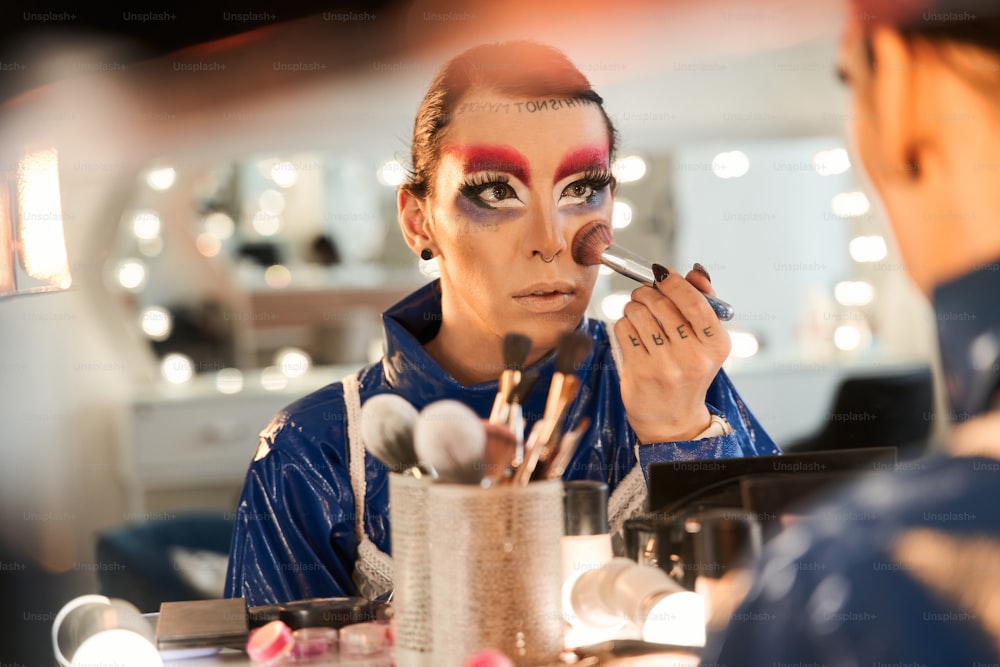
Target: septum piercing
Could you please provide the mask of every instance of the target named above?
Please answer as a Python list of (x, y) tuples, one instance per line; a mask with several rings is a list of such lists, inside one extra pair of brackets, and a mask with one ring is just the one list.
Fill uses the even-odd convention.
[(553, 254), (551, 258), (547, 259), (545, 257), (540, 251), (539, 254), (540, 257), (544, 263), (549, 263), (553, 262), (558, 252)]

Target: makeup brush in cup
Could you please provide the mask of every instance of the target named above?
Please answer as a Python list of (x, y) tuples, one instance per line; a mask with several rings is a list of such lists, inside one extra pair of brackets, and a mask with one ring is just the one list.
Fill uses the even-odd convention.
[(512, 461), (513, 466), (518, 466), (522, 462), (524, 453), (524, 437), (525, 423), (523, 415), (523, 406), (528, 394), (538, 380), (538, 373), (533, 371), (521, 375), (520, 380), (510, 393), (510, 400), (506, 410), (507, 418), (504, 425), (515, 435), (516, 445), (515, 455)]
[[(573, 260), (582, 265), (593, 265), (602, 264), (625, 276), (651, 287), (655, 286), (656, 281), (649, 261), (635, 253), (613, 243), (612, 235), (607, 223), (599, 220), (592, 222), (580, 229), (574, 238), (572, 246)], [(733, 318), (734, 310), (731, 305), (713, 296), (705, 294), (707, 300), (721, 321), (727, 321)]]
[[(544, 412), (545, 418), (558, 418), (561, 402), (563, 407), (569, 403), (564, 400), (564, 388), (567, 381), (577, 380), (575, 374), (587, 358), (592, 348), (592, 341), (589, 336), (580, 332), (575, 331), (564, 333), (560, 338), (557, 344), (556, 361), (556, 370), (551, 381)], [(577, 387), (572, 387), (567, 390), (575, 397)]]
[(542, 479), (553, 480), (560, 479), (575, 452), (580, 439), (589, 427), (591, 422), (589, 417), (583, 416), (576, 427), (564, 434), (561, 438), (555, 451), (546, 464), (542, 475)]
[(439, 481), (449, 483), (480, 484), (485, 473), (484, 458), (487, 438), (484, 426), (480, 418), (471, 408), (456, 400), (446, 399), (429, 404), (421, 410), (414, 425), (413, 434), (415, 452), (420, 461), (431, 466), (436, 472)]
[(504, 368), (499, 381), (499, 388), (489, 418), (490, 423), (501, 424), (507, 420), (506, 408), (510, 400), (510, 394), (520, 381), (521, 373), (531, 348), (531, 340), (527, 336), (517, 333), (507, 333), (503, 341), (503, 352)]
[(361, 407), (361, 434), (368, 451), (391, 470), (398, 472), (410, 471), (414, 476), (422, 476), (430, 471), (419, 469), (419, 461), (414, 448), (414, 425), (419, 414), (414, 406), (400, 396), (390, 393), (383, 393), (371, 397)]
[(515, 459), (518, 446), (518, 440), (510, 429), (503, 425), (486, 422), (484, 426), (486, 433), (486, 441), (484, 459), (484, 474), (481, 484), (485, 487), (508, 482), (510, 478), (510, 474), (513, 470), (512, 465)]

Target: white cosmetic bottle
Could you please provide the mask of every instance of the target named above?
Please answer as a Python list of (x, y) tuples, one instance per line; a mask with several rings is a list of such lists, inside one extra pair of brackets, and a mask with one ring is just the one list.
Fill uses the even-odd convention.
[(601, 568), (613, 559), (613, 553), (607, 518), (608, 486), (600, 481), (579, 480), (564, 482), (564, 506), (565, 528), (562, 539), (563, 615), (568, 625), (566, 637), (566, 647), (580, 646), (620, 635), (622, 628), (618, 626), (607, 628), (607, 636), (595, 637), (592, 627), (581, 628), (575, 617), (570, 600), (570, 596), (574, 583), (583, 573)]

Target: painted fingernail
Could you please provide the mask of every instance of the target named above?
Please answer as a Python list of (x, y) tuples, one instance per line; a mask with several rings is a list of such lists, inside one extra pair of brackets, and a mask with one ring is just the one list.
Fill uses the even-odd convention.
[(693, 269), (702, 273), (703, 273), (706, 278), (711, 284), (711, 277), (709, 273), (705, 267), (700, 263), (697, 262), (693, 264)]
[(661, 282), (665, 280), (670, 274), (668, 269), (661, 265), (657, 264), (653, 264), (652, 268), (656, 282)]

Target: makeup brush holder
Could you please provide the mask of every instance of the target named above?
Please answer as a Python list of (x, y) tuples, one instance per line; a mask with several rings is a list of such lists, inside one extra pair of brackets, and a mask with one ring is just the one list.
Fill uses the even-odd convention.
[(391, 541), (393, 564), (393, 594), (392, 605), (396, 636), (395, 641), (396, 664), (400, 667), (430, 667), (435, 664), (433, 660), (431, 602), (431, 555), (428, 519), (429, 490), (433, 483), (429, 478), (418, 478), (396, 473), (389, 473)]
[(472, 653), (488, 648), (504, 652), (520, 667), (555, 662), (563, 647), (563, 620), (561, 610), (561, 540), (564, 530), (562, 481), (542, 481), (522, 486), (503, 486), (484, 488), (468, 485), (434, 484), (429, 488), (430, 578), (432, 604), (434, 665), (442, 667), (461, 667)]

